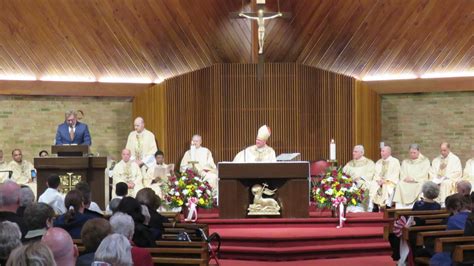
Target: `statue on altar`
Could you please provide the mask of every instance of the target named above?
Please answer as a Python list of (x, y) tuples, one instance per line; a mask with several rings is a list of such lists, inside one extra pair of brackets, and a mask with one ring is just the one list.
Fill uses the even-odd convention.
[(264, 198), (263, 195), (272, 196), (276, 193), (276, 189), (273, 190), (269, 189), (267, 184), (263, 183), (262, 185), (258, 184), (252, 186), (251, 191), (254, 196), (253, 204), (250, 204), (248, 210), (248, 215), (280, 215), (280, 207), (278, 203), (275, 199), (271, 198)]

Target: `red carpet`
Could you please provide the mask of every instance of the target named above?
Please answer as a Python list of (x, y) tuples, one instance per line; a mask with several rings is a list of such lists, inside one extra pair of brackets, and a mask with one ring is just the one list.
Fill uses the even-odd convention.
[(221, 257), (224, 261), (223, 265), (325, 265), (339, 265), (343, 263), (350, 263), (350, 265), (393, 265), (390, 255), (389, 243), (383, 240), (383, 226), (386, 222), (383, 218), (382, 213), (349, 213), (345, 228), (337, 229), (338, 219), (330, 217), (332, 213), (328, 212), (311, 211), (310, 218), (304, 219), (264, 218), (236, 219), (218, 219), (218, 210), (214, 209), (200, 212), (198, 222), (209, 224), (210, 233), (217, 232), (222, 238)]

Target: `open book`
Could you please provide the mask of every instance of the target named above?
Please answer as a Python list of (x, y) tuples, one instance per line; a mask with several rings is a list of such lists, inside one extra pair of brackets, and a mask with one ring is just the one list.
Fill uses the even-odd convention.
[(276, 157), (277, 161), (289, 161), (298, 160), (300, 155), (300, 153), (282, 153)]
[(160, 165), (156, 165), (154, 171), (153, 175), (155, 183), (156, 182), (160, 182), (163, 178), (163, 180), (167, 180), (167, 177), (171, 175), (174, 171), (174, 164), (169, 164), (165, 166)]

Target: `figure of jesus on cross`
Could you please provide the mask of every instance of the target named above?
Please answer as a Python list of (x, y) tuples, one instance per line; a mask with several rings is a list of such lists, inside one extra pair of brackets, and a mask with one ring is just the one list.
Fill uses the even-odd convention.
[(258, 32), (259, 50), (259, 54), (263, 53), (264, 40), (265, 34), (265, 20), (271, 19), (284, 16), (281, 12), (274, 12), (268, 13), (263, 11), (263, 9), (259, 9), (257, 13), (242, 12), (238, 14), (240, 15), (238, 16), (254, 20), (256, 20), (258, 25)]

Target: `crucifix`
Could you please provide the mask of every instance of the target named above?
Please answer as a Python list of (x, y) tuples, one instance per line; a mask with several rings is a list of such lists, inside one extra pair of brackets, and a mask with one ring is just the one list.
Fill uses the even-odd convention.
[[(244, 1), (242, 0), (242, 10), (238, 14), (238, 18), (243, 18), (253, 20), (257, 22), (258, 42), (258, 65), (257, 72), (258, 80), (261, 80), (263, 75), (263, 70), (264, 58), (263, 54), (264, 50), (265, 30), (265, 21), (268, 20), (273, 19), (284, 16), (284, 13), (280, 12), (279, 0), (277, 0), (278, 6), (278, 12), (268, 12), (264, 11), (265, 5), (265, 0), (253, 0), (256, 4), (257, 12), (244, 12)], [(284, 17), (287, 17), (286, 13)]]

